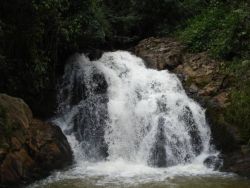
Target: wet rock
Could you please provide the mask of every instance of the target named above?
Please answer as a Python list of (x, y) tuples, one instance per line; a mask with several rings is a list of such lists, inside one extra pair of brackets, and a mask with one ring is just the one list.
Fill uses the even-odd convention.
[(94, 92), (97, 94), (103, 94), (107, 93), (108, 85), (105, 78), (103, 74), (99, 73), (97, 73), (93, 75), (93, 80), (95, 84), (94, 85), (95, 89), (94, 87)]
[(152, 166), (161, 167), (171, 166), (172, 165), (171, 162), (168, 162), (167, 159), (165, 146), (166, 144), (166, 140), (163, 126), (164, 122), (164, 121), (161, 117), (159, 120), (158, 128), (156, 136), (156, 141), (153, 147), (151, 152), (152, 152), (151, 156), (150, 163)]
[(205, 159), (203, 163), (209, 168), (211, 168), (215, 170), (219, 170), (222, 166), (223, 165), (223, 161), (220, 157), (216, 156), (210, 156), (206, 159)]
[(203, 148), (201, 144), (202, 143), (199, 131), (198, 131), (196, 123), (195, 123), (193, 115), (189, 107), (185, 107), (183, 111), (183, 117), (179, 118), (183, 121), (188, 125), (187, 129), (188, 129), (189, 134), (191, 138), (191, 141), (193, 149), (197, 157), (200, 154)]
[(108, 155), (108, 148), (104, 138), (106, 122), (108, 118), (108, 106), (107, 108), (108, 98), (107, 93), (108, 85), (103, 74), (95, 70), (94, 74), (91, 77), (91, 87), (86, 87), (87, 78), (81, 77), (80, 78), (78, 74), (78, 79), (74, 79), (73, 84), (76, 87), (85, 88), (83, 94), (81, 89), (73, 93), (72, 98), (77, 97), (78, 101), (76, 104), (82, 103), (78, 107), (78, 113), (75, 114), (73, 118), (73, 131), (77, 139), (81, 144), (85, 152), (84, 154), (89, 160), (93, 161), (105, 159)]
[(63, 134), (59, 127), (33, 118), (31, 110), (29, 108), (23, 100), (9, 96), (4, 94), (0, 94), (0, 168), (0, 185), (5, 186), (12, 186), (17, 187), (23, 184), (25, 184), (49, 175), (50, 171), (56, 169), (61, 168), (72, 162), (72, 153), (66, 138)]
[(107, 145), (104, 139), (106, 121), (108, 117), (107, 104), (108, 101), (107, 96), (102, 94), (103, 95), (96, 95), (88, 98), (84, 100), (84, 105), (80, 107), (79, 112), (74, 117), (74, 133), (76, 137), (82, 144), (82, 146), (86, 152), (84, 153), (86, 157), (93, 161), (107, 158)]
[[(82, 99), (87, 97), (86, 89), (87, 91), (87, 89), (84, 83), (79, 83), (78, 80), (78, 75), (74, 74), (73, 76), (74, 76), (73, 88), (72, 91), (74, 94), (71, 100), (71, 105), (75, 105), (79, 103)], [(65, 95), (70, 95), (69, 93)]]

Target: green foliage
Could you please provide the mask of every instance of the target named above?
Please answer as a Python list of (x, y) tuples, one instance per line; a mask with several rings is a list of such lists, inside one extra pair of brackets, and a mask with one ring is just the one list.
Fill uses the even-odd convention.
[(232, 97), (232, 102), (230, 106), (227, 110), (226, 115), (226, 120), (231, 124), (237, 126), (240, 130), (241, 136), (243, 140), (247, 143), (250, 141), (250, 127), (249, 123), (250, 119), (250, 109), (249, 105), (250, 101), (250, 87), (249, 85), (246, 89), (237, 91), (234, 92), (231, 97)]
[(180, 0), (179, 2), (184, 9), (190, 13), (190, 14), (195, 15), (199, 13), (208, 5), (208, 1), (204, 0), (182, 0), (182, 1)]
[(231, 96), (231, 102), (230, 106), (226, 109), (225, 116), (225, 120), (232, 125), (234, 125), (239, 128), (241, 135), (242, 138), (247, 144), (250, 140), (250, 123), (249, 125), (250, 119), (250, 80), (249, 82), (250, 74), (250, 60), (244, 60), (246, 61), (232, 62), (228, 67), (228, 72), (232, 74), (236, 77), (236, 81), (235, 88)]
[(101, 1), (95, 0), (97, 1), (88, 0), (84, 1), (73, 1), (70, 5), (67, 11), (68, 14), (63, 23), (61, 29), (62, 39), (69, 43), (73, 47), (77, 49), (82, 48), (84, 44), (86, 46), (91, 45), (95, 45), (100, 44), (104, 42), (107, 35), (109, 35), (109, 24), (106, 19), (104, 14), (102, 4), (101, 6)]
[(130, 43), (137, 39), (138, 37), (138, 30), (139, 16), (137, 15), (136, 14), (133, 0), (124, 1), (114, 0), (104, 0), (103, 2), (104, 12), (106, 16), (106, 18), (110, 25), (112, 34), (108, 36), (107, 40), (112, 42), (111, 43), (125, 44)]
[(178, 35), (180, 39), (184, 41), (194, 52), (207, 51), (214, 57), (219, 58), (224, 58), (231, 59), (234, 57), (244, 57), (248, 55), (250, 47), (249, 45), (250, 39), (250, 31), (249, 8), (245, 4), (234, 7), (217, 2), (217, 3), (211, 5), (200, 14), (190, 19), (187, 23), (187, 27), (183, 30), (179, 31)]
[(26, 100), (32, 106), (39, 106), (38, 102), (43, 103), (46, 93), (55, 87), (57, 68), (63, 65), (68, 56), (80, 50), (97, 46), (104, 43), (108, 30), (109, 25), (106, 20), (99, 0), (76, 0), (72, 1), (66, 0), (46, 0), (42, 1), (36, 0), (4, 0), (1, 2), (0, 13), (0, 73), (1, 77), (0, 82), (0, 90), (14, 96), (18, 96)]
[(130, 0), (126, 1), (114, 0), (104, 0), (104, 5), (107, 18), (111, 26), (112, 30), (112, 37), (108, 39), (112, 41), (117, 41), (123, 43), (133, 43), (133, 41), (137, 41), (142, 38), (154, 35), (164, 35), (168, 34), (184, 19), (188, 15), (186, 12), (186, 8), (182, 2), (178, 0), (142, 0)]
[(182, 5), (181, 7), (180, 1), (176, 0), (157, 0), (153, 1), (149, 0), (146, 0), (142, 1), (135, 1), (135, 7), (136, 11), (140, 18), (140, 22), (141, 28), (146, 34), (150, 35), (161, 34), (159, 35), (168, 34), (175, 28), (176, 24), (180, 24), (182, 19), (185, 18), (186, 14)]

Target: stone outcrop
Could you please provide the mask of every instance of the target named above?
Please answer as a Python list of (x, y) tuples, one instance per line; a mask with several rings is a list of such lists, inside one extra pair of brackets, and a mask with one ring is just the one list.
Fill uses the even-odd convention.
[(250, 177), (249, 169), (250, 161), (250, 149), (248, 146), (244, 146), (240, 137), (237, 127), (230, 125), (224, 120), (223, 111), (227, 108), (230, 103), (230, 95), (232, 88), (233, 76), (223, 73), (224, 62), (217, 61), (210, 58), (205, 52), (196, 54), (189, 53), (186, 47), (176, 40), (172, 38), (156, 38), (152, 37), (141, 41), (136, 47), (134, 51), (136, 55), (144, 59), (148, 67), (163, 70), (167, 69), (172, 72), (177, 74), (183, 85), (188, 95), (200, 103), (206, 110), (208, 121), (211, 127), (212, 134), (214, 143), (221, 152), (224, 163), (222, 170), (227, 171), (236, 172), (236, 173)]
[(183, 62), (183, 56), (184, 46), (180, 43), (173, 39), (169, 38), (160, 38), (162, 39), (154, 38), (150, 38), (144, 40), (138, 44), (135, 48), (135, 53), (139, 56), (144, 59), (147, 64), (147, 66), (151, 68), (155, 68), (160, 70), (167, 69), (171, 70), (175, 68), (180, 64)]
[(50, 123), (46, 123), (32, 117), (32, 113), (30, 109), (22, 99), (11, 97), (4, 94), (0, 94), (0, 187), (10, 187), (8, 186), (18, 187), (23, 184), (29, 183), (37, 179), (47, 176), (52, 170), (65, 167), (66, 165), (71, 163), (72, 159), (72, 153), (66, 138), (63, 134), (60, 128)]
[(210, 59), (206, 53), (192, 54), (186, 52), (186, 47), (176, 40), (171, 38), (152, 38), (154, 37), (143, 40), (135, 47), (135, 54), (139, 56), (145, 60), (148, 67), (153, 68), (160, 70), (164, 70), (167, 69), (177, 74), (181, 80), (188, 94), (199, 100), (203, 103), (206, 102), (211, 102), (215, 105), (219, 105), (220, 107), (224, 107), (228, 105), (228, 101), (229, 93), (227, 85), (228, 83), (228, 76), (220, 72), (220, 67), (223, 66), (223, 62), (220, 62)]

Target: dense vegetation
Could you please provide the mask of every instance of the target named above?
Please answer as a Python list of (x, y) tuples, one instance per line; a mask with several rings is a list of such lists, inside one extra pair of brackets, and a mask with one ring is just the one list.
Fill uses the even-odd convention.
[[(37, 0), (2, 0), (0, 8), (0, 73), (1, 77), (0, 82), (0, 90), (9, 94), (23, 98), (30, 105), (33, 110), (39, 114), (51, 108), (45, 105), (46, 101), (50, 105), (55, 99), (53, 95), (53, 91), (55, 87), (56, 74), (61, 71), (66, 60), (69, 56), (78, 51), (96, 55), (97, 49), (103, 49), (122, 48), (130, 46), (140, 39), (153, 34), (156, 29), (163, 23), (167, 24), (172, 27), (176, 19), (181, 17), (181, 13), (174, 11), (178, 6), (177, 1), (170, 1), (158, 0), (153, 5), (151, 1), (138, 1), (132, 0), (128, 1), (112, 0), (45, 0), (41, 1)], [(41, 109), (43, 106), (45, 110)]]
[(227, 5), (218, 1), (212, 1), (215, 3), (208, 4), (208, 7), (203, 10), (199, 15), (193, 17), (187, 21), (185, 28), (180, 30), (179, 37), (189, 45), (191, 50), (195, 52), (204, 51), (208, 51), (213, 57), (226, 59), (228, 60), (232, 60), (235, 58), (245, 58), (249, 57), (250, 43), (249, 44), (250, 38), (249, 32), (250, 30), (250, 20), (249, 14), (250, 10), (249, 6), (246, 2), (242, 1), (230, 1), (230, 5)]
[(250, 145), (250, 96), (250, 20), (250, 6), (249, 2), (244, 0), (222, 1), (210, 0), (206, 7), (200, 9), (200, 12), (186, 21), (178, 30), (178, 31), (173, 34), (189, 46), (190, 51), (195, 52), (208, 51), (212, 58), (215, 58), (226, 61), (226, 66), (221, 71), (230, 75), (233, 79), (231, 84), (234, 89), (231, 96), (231, 105), (225, 110), (224, 114), (225, 120), (227, 123), (238, 127), (242, 138), (244, 142)]
[(234, 61), (229, 63), (228, 67), (227, 68), (229, 73), (235, 77), (234, 89), (231, 96), (231, 104), (225, 111), (225, 120), (229, 123), (239, 128), (241, 136), (243, 140), (246, 144), (250, 145), (250, 123), (249, 125), (250, 119), (250, 60), (236, 60)]
[[(55, 87), (56, 79), (63, 69), (66, 59), (75, 52), (84, 52), (95, 58), (100, 50), (110, 50), (120, 48), (128, 48), (134, 45), (140, 40), (149, 36), (173, 36), (178, 38), (188, 45), (190, 50), (194, 52), (207, 51), (214, 58), (230, 61), (225, 69), (236, 78), (235, 86), (236, 90), (232, 96), (232, 104), (227, 116), (227, 120), (232, 123), (241, 126), (242, 132), (247, 132), (247, 136), (243, 136), (246, 141), (250, 139), (249, 111), (250, 97), (249, 77), (243, 75), (248, 75), (250, 54), (250, 6), (248, 0), (130, 0), (124, 1), (116, 0), (2, 0), (0, 8), (0, 91), (25, 99), (34, 111), (41, 116), (43, 112), (50, 108), (51, 101), (55, 101), (53, 93)], [(41, 110), (42, 106), (46, 110)]]

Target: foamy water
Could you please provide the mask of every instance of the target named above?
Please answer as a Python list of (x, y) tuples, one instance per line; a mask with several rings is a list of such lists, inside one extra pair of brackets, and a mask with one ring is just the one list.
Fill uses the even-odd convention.
[(78, 55), (66, 66), (64, 76), (60, 85), (58, 115), (53, 122), (61, 127), (68, 139), (73, 150), (75, 163), (67, 170), (55, 172), (48, 178), (31, 186), (49, 185), (54, 182), (66, 180), (77, 180), (90, 181), (92, 185), (130, 185), (154, 182), (166, 182), (177, 177), (208, 177), (213, 176), (220, 177), (229, 176), (213, 170), (213, 164), (208, 168), (203, 162), (209, 157), (213, 157), (215, 164), (219, 153), (210, 145), (211, 136), (210, 129), (206, 122), (205, 111), (195, 102), (187, 96), (178, 78), (167, 71), (159, 71), (146, 68), (142, 59), (132, 55), (128, 52), (119, 51), (106, 53), (97, 61), (91, 61), (83, 55)]

